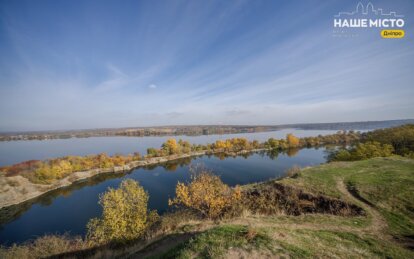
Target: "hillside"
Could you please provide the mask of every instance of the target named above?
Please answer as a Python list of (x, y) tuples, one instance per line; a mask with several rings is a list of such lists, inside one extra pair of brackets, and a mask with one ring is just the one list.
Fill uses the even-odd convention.
[[(327, 257), (378, 258), (413, 258), (414, 215), (413, 211), (414, 201), (411, 196), (414, 191), (414, 160), (397, 157), (392, 157), (353, 162), (336, 162), (303, 169), (284, 179), (243, 186), (243, 191), (268, 192), (272, 187), (283, 186), (281, 194), (290, 193), (285, 190), (296, 190), (296, 203), (290, 203), (300, 208), (298, 215), (291, 215), (287, 211), (272, 215), (244, 212), (240, 217), (218, 221), (201, 220), (183, 212), (163, 216), (163, 234), (151, 238), (145, 244), (138, 242), (115, 248), (98, 248), (85, 251), (66, 254), (65, 256), (139, 258), (218, 258), (272, 258), (277, 257), (304, 258)], [(334, 204), (348, 204), (344, 210)], [(304, 208), (311, 208), (308, 213), (304, 213)]]
[(221, 219), (211, 220), (203, 218), (189, 210), (180, 210), (163, 215), (155, 226), (149, 230), (144, 239), (132, 240), (122, 244), (111, 244), (95, 247), (78, 238), (51, 236), (40, 237), (32, 243), (0, 249), (0, 258), (35, 258), (53, 255), (58, 258), (233, 258), (272, 258), (277, 257), (300, 258), (330, 257), (375, 258), (414, 258), (414, 201), (411, 196), (414, 191), (414, 160), (396, 156), (351, 162), (336, 162), (290, 171), (287, 178), (242, 186), (243, 198), (242, 211), (234, 216), (229, 215)]

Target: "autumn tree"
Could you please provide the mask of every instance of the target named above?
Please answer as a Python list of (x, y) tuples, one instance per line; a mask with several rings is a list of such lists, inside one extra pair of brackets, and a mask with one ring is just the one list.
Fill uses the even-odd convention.
[(387, 144), (392, 145), (394, 149), (396, 154), (401, 155), (408, 155), (414, 153), (414, 124), (408, 124), (402, 126), (390, 128), (376, 130), (364, 133), (363, 132), (362, 138), (362, 142), (376, 141), (382, 144)]
[(251, 145), (252, 147), (252, 148), (256, 149), (260, 148), (260, 144), (259, 141), (255, 140), (253, 140)]
[(295, 147), (299, 146), (300, 141), (301, 140), (292, 134), (287, 134), (286, 139), (287, 143), (289, 147)]
[(164, 150), (166, 154), (171, 155), (180, 153), (179, 152), (179, 145), (178, 145), (176, 140), (172, 138), (170, 138), (162, 145), (162, 149)]
[(387, 157), (392, 155), (394, 151), (393, 146), (388, 144), (382, 144), (378, 142), (373, 142), (369, 141), (371, 142), (361, 143), (357, 144), (354, 148), (348, 149), (342, 149), (335, 151), (329, 155), (329, 161), (351, 161), (362, 160), (377, 157)]
[(148, 148), (147, 151), (147, 155), (150, 157), (154, 157), (158, 156), (158, 152), (157, 149), (153, 148)]
[(221, 140), (217, 140), (214, 145), (214, 149), (219, 150), (224, 150), (227, 146), (226, 147), (226, 142)]
[(219, 177), (203, 170), (201, 173), (195, 174), (192, 175), (191, 180), (188, 184), (181, 183), (179, 182), (176, 187), (176, 196), (173, 200), (169, 200), (169, 205), (183, 206), (197, 210), (204, 216), (213, 219), (215, 219), (221, 216), (241, 199), (241, 190), (239, 187), (231, 188), (227, 185), (223, 183)]
[(272, 138), (270, 138), (265, 142), (265, 146), (266, 148), (277, 149), (279, 148), (279, 140)]
[(179, 147), (180, 145), (181, 152), (186, 154), (191, 152), (191, 146), (190, 142), (180, 139), (178, 142)]
[(394, 151), (394, 149), (392, 145), (386, 144), (382, 144), (378, 142), (373, 141), (371, 142), (361, 143), (357, 144), (356, 148), (351, 151), (351, 156), (356, 160), (361, 160), (376, 157), (386, 157), (391, 156)]
[(232, 140), (231, 138), (232, 147), (234, 151), (237, 151), (246, 150), (250, 149), (250, 145), (249, 141), (245, 138), (233, 138)]
[(109, 188), (107, 192), (100, 196), (99, 204), (103, 207), (103, 212), (101, 218), (94, 218), (90, 220), (87, 226), (88, 231), (87, 236), (88, 240), (98, 243), (106, 243), (113, 241), (122, 242), (140, 237), (145, 233), (146, 229), (154, 223), (158, 217), (156, 211), (148, 211), (148, 202), (149, 196), (148, 194), (139, 183), (131, 179), (127, 179), (121, 183), (118, 189)]

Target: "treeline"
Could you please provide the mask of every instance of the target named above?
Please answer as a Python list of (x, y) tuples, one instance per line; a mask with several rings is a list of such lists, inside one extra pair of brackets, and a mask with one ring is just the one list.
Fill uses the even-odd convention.
[(189, 154), (193, 152), (201, 152), (205, 151), (208, 155), (209, 153), (226, 152), (236, 152), (244, 150), (250, 150), (259, 148), (264, 146), (264, 145), (255, 140), (250, 142), (245, 138), (231, 138), (233, 139), (222, 140), (218, 140), (214, 143), (210, 143), (205, 145), (201, 145), (191, 144), (187, 141), (181, 140), (181, 138), (178, 142), (174, 139), (169, 139), (164, 143), (160, 149), (150, 148), (147, 149), (147, 157), (162, 157), (172, 155)]
[(267, 131), (271, 131), (281, 129), (281, 127), (275, 126), (234, 126), (213, 125), (209, 126), (181, 126), (161, 127), (139, 128), (102, 129), (65, 131), (47, 132), (36, 132), (14, 133), (0, 133), (0, 141), (34, 140), (64, 139), (73, 138), (103, 137), (114, 136), (147, 137), (145, 136), (177, 136), (181, 135), (194, 136), (202, 135), (221, 134), (248, 133)]
[(355, 146), (350, 148), (345, 148), (336, 150), (328, 155), (328, 161), (354, 161), (363, 160), (376, 157), (388, 157), (394, 154), (394, 149), (392, 145), (386, 144), (382, 144), (378, 142), (374, 141), (363, 143), (359, 143)]
[(180, 139), (178, 142), (174, 139), (170, 139), (165, 142), (160, 149), (150, 148), (147, 149), (147, 157), (162, 157), (172, 155), (188, 154), (194, 152), (206, 151), (207, 154), (211, 153), (224, 152), (228, 153), (261, 149), (269, 149), (283, 151), (294, 148), (316, 147), (326, 145), (348, 145), (359, 141), (361, 134), (360, 132), (350, 131), (339, 131), (338, 133), (330, 135), (311, 137), (298, 138), (292, 134), (287, 134), (286, 139), (278, 139), (270, 138), (266, 141), (260, 142), (256, 140), (250, 141), (245, 138), (234, 138), (223, 140), (217, 140), (216, 142), (203, 145), (196, 145)]
[(169, 139), (158, 149), (148, 147), (147, 154), (143, 157), (138, 153), (127, 155), (118, 155), (109, 156), (104, 153), (86, 156), (69, 156), (41, 161), (36, 159), (0, 168), (0, 172), (4, 172), (6, 176), (13, 176), (19, 174), (27, 178), (32, 182), (49, 184), (56, 180), (64, 178), (74, 172), (96, 169), (103, 169), (126, 165), (131, 162), (143, 160), (155, 157), (166, 157), (187, 154), (191, 155), (200, 152), (206, 154), (216, 154), (220, 153), (234, 155), (241, 151), (249, 151), (261, 149), (266, 149), (276, 153), (303, 148), (316, 147), (330, 145), (342, 146), (345, 148), (337, 149), (329, 154), (329, 161), (352, 161), (381, 156), (385, 157), (394, 154), (410, 157), (414, 157), (414, 125), (406, 125), (398, 127), (363, 133), (352, 131), (340, 131), (335, 134), (322, 136), (298, 138), (292, 134), (288, 134), (285, 139), (278, 139), (270, 138), (266, 141), (260, 142), (256, 140), (250, 141), (245, 138), (233, 138), (214, 142), (204, 145), (196, 145), (184, 140)]
[(122, 166), (134, 161), (142, 160), (142, 156), (138, 153), (131, 154), (126, 156), (117, 154), (118, 155), (110, 156), (104, 153), (96, 155), (80, 156), (67, 156), (59, 158), (44, 160), (30, 160), (10, 166), (0, 168), (0, 172), (5, 172), (5, 176), (10, 176), (21, 175), (27, 178), (34, 183), (44, 183), (48, 184), (56, 180), (64, 178), (74, 172), (85, 171), (93, 169), (101, 169), (112, 168), (116, 166)]
[(361, 137), (361, 141), (364, 142), (375, 141), (384, 144), (392, 145), (394, 149), (394, 153), (403, 156), (407, 156), (414, 157), (414, 124), (408, 124), (402, 126), (391, 128), (377, 130), (370, 132), (363, 133)]
[(328, 157), (328, 161), (351, 161), (362, 160), (377, 157), (387, 157), (393, 155), (399, 155), (407, 157), (414, 158), (414, 125), (409, 124), (392, 128), (382, 129), (364, 133), (361, 136), (360, 142), (353, 146), (336, 150), (330, 153)]

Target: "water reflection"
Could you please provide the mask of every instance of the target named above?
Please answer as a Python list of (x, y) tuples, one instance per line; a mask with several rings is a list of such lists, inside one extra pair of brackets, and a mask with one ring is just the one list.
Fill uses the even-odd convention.
[(289, 157), (293, 157), (297, 155), (300, 149), (298, 148), (289, 148), (286, 152), (286, 153)]
[(175, 191), (175, 187), (178, 181), (183, 182), (189, 180), (189, 168), (191, 164), (202, 163), (207, 168), (220, 175), (224, 182), (232, 186), (239, 184), (241, 185), (283, 176), (287, 169), (294, 165), (309, 166), (325, 162), (324, 149), (304, 149), (300, 150), (291, 150), (280, 153), (276, 151), (263, 151), (255, 153), (249, 153), (238, 156), (231, 156), (224, 154), (216, 154), (207, 156), (191, 157), (136, 169), (125, 173), (113, 173), (101, 174), (89, 179), (84, 180), (70, 186), (49, 192), (39, 197), (23, 203), (0, 210), (0, 239), (2, 244), (9, 244), (13, 242), (22, 242), (33, 237), (47, 233), (63, 233), (70, 230), (73, 235), (84, 235), (86, 224), (90, 218), (100, 215), (102, 209), (97, 204), (99, 195), (109, 187), (116, 188), (123, 179), (130, 178), (138, 181), (150, 193), (149, 208), (158, 210), (161, 214), (168, 209), (168, 198), (173, 198)]
[[(118, 153), (125, 154), (136, 152), (140, 152), (142, 154), (146, 154), (146, 149), (152, 147), (159, 148), (170, 136), (163, 136), (161, 137), (101, 137), (79, 138), (64, 139), (23, 141), (0, 142), (0, 166), (9, 165), (28, 160), (36, 159), (34, 160), (59, 157), (69, 155), (78, 155), (82, 156), (92, 154), (96, 154), (104, 152), (110, 155)], [(251, 141), (256, 140), (262, 142), (267, 140), (272, 137), (278, 139), (286, 137), (286, 134), (291, 133), (299, 137), (303, 137), (332, 134), (336, 133), (336, 131), (328, 130), (307, 130), (285, 129), (280, 131), (267, 132), (247, 133), (220, 135), (186, 136), (173, 136), (173, 138), (186, 140), (193, 144), (202, 144), (213, 143), (217, 140), (221, 140), (238, 137), (245, 137)]]
[(60, 196), (65, 197), (70, 197), (73, 192), (88, 186), (93, 186), (108, 180), (117, 178), (125, 176), (127, 174), (132, 172), (132, 171), (125, 173), (106, 173), (97, 175), (91, 178), (86, 179), (78, 182), (69, 186), (50, 191), (40, 196), (24, 202), (19, 204), (0, 209), (0, 231), (4, 225), (13, 221), (19, 218), (23, 214), (31, 208), (33, 204), (38, 204), (42, 206), (50, 206), (56, 198)]

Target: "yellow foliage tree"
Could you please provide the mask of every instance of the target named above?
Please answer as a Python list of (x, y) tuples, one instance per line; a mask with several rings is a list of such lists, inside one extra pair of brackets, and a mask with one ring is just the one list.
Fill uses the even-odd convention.
[(233, 148), (235, 151), (246, 150), (250, 149), (250, 145), (249, 141), (245, 138), (235, 138), (231, 139), (233, 147)]
[(291, 147), (295, 147), (299, 146), (300, 141), (301, 140), (292, 134), (287, 134), (286, 139), (288, 143), (288, 146)]
[(181, 183), (179, 182), (176, 187), (176, 196), (173, 200), (169, 200), (169, 205), (183, 206), (197, 210), (206, 217), (215, 219), (221, 216), (241, 199), (241, 191), (240, 187), (232, 188), (222, 182), (220, 178), (217, 176), (207, 172), (200, 172), (202, 173), (192, 175), (192, 181), (187, 184)]
[(148, 227), (154, 223), (158, 218), (158, 214), (154, 211), (149, 212), (147, 207), (149, 196), (148, 194), (138, 182), (130, 179), (123, 181), (118, 189), (109, 188), (107, 192), (100, 197), (99, 203), (103, 208), (103, 213), (101, 218), (95, 218), (90, 220), (87, 226), (88, 230), (87, 239), (93, 242), (100, 243), (107, 243), (111, 241), (121, 242), (137, 238), (143, 235)]
[(226, 142), (221, 140), (217, 140), (214, 145), (214, 149), (223, 150), (227, 147)]
[(178, 145), (176, 140), (172, 138), (170, 138), (163, 144), (162, 149), (165, 150), (168, 155), (171, 155), (179, 153), (179, 145)]
[(44, 164), (43, 164), (35, 170), (34, 173), (36, 181), (36, 182), (45, 183), (49, 183), (55, 179), (56, 179), (56, 177), (48, 165)]

